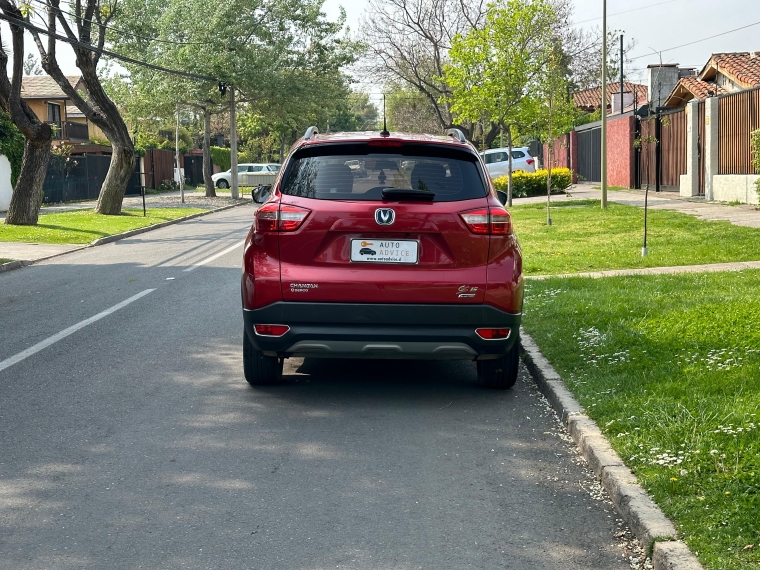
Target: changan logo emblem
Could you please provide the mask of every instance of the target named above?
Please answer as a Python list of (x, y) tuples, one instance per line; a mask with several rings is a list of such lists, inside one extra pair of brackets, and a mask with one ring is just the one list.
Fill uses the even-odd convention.
[(375, 215), (375, 220), (378, 225), (392, 225), (395, 220), (395, 213), (393, 209), (387, 208), (381, 208), (376, 210)]

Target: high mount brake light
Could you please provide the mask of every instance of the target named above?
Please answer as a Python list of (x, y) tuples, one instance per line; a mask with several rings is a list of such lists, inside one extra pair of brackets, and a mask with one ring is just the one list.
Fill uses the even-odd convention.
[(476, 334), (485, 340), (503, 340), (508, 339), (511, 333), (511, 329), (507, 328), (481, 328), (475, 330)]
[(287, 333), (290, 329), (290, 327), (286, 325), (274, 325), (258, 324), (254, 326), (254, 330), (256, 335), (263, 336), (278, 337), (282, 336)]
[(371, 147), (400, 147), (404, 145), (403, 141), (396, 139), (390, 139), (385, 138), (381, 139), (372, 139), (367, 142), (367, 145)]
[(310, 210), (290, 205), (273, 203), (264, 206), (259, 209), (256, 214), (256, 231), (261, 232), (290, 232), (298, 229), (311, 212)]
[(489, 235), (508, 235), (512, 234), (511, 218), (509, 213), (502, 208), (490, 207), (460, 213), (460, 216), (470, 231), (476, 234)]

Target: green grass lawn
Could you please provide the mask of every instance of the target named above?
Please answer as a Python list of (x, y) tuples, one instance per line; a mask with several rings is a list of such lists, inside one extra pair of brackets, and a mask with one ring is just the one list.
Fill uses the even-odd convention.
[(175, 208), (153, 209), (148, 208), (146, 217), (143, 217), (141, 209), (124, 209), (121, 216), (107, 216), (95, 214), (92, 210), (83, 210), (40, 215), (37, 226), (12, 226), (0, 223), (0, 242), (20, 242), (58, 244), (84, 244), (103, 237), (171, 220), (204, 211), (198, 208)]
[(650, 210), (648, 216), (648, 241), (649, 255), (642, 258), (641, 253), (643, 234), (643, 208), (611, 203), (606, 211), (600, 210), (599, 201), (577, 201), (552, 205), (552, 226), (547, 226), (545, 204), (518, 205), (510, 210), (524, 254), (524, 270), (527, 275), (574, 273), (578, 272), (662, 266), (671, 266), (740, 261), (760, 260), (760, 229), (735, 226), (727, 222), (707, 222), (685, 214), (663, 210)]
[(760, 568), (760, 325), (760, 270), (724, 273), (597, 278), (555, 278), (527, 283), (524, 323), (526, 329), (629, 466), (676, 526), (693, 552), (708, 569), (743, 570)]

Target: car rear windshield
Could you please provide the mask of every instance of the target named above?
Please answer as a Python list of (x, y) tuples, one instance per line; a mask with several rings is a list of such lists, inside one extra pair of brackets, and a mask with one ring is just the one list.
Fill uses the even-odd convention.
[(423, 190), (433, 193), (435, 202), (459, 201), (486, 196), (486, 189), (476, 155), (438, 145), (404, 145), (400, 147), (374, 147), (364, 144), (335, 144), (307, 147), (298, 151), (288, 166), (281, 189), (282, 193), (286, 195), (329, 200), (382, 200), (383, 189)]

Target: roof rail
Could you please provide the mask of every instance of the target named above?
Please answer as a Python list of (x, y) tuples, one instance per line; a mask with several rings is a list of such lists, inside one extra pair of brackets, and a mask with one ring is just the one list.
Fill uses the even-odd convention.
[(304, 140), (311, 140), (315, 135), (319, 133), (318, 128), (315, 126), (310, 126), (306, 131), (304, 135)]
[(450, 128), (445, 131), (445, 134), (457, 140), (461, 143), (465, 143), (467, 142), (466, 138), (461, 130), (457, 128)]

